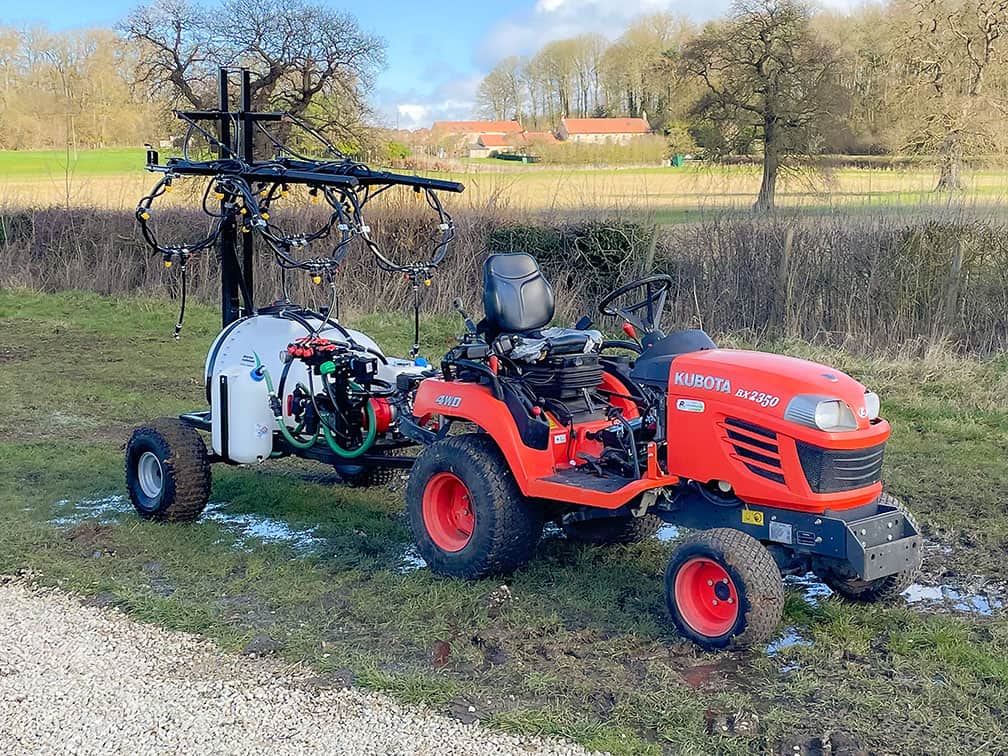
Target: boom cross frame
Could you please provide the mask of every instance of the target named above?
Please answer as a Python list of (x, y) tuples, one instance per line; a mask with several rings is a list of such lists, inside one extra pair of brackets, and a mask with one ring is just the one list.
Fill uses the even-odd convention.
[[(146, 170), (165, 174), (169, 184), (172, 176), (185, 176), (235, 179), (245, 185), (306, 185), (312, 193), (322, 192), (332, 204), (345, 200), (358, 223), (356, 230), (384, 270), (403, 273), (415, 288), (418, 279), (426, 279), (442, 260), (455, 228), (436, 192), (463, 192), (462, 183), (371, 169), (341, 153), (311, 126), (285, 112), (262, 112), (253, 110), (250, 70), (221, 67), (218, 73), (218, 109), (175, 111), (179, 118), (190, 125), (185, 145), (193, 134), (201, 134), (216, 150), (217, 160), (191, 160), (186, 148), (182, 157), (170, 158), (162, 165), (157, 149), (147, 149)], [(425, 194), (428, 202), (438, 216), (441, 235), (428, 262), (402, 264), (394, 261), (380, 250), (360, 216), (361, 205), (391, 186), (404, 186)], [(255, 312), (254, 258), (256, 246), (256, 233), (239, 233), (238, 215), (229, 211), (240, 198), (248, 205), (253, 201), (251, 193), (237, 190), (234, 183), (223, 181), (217, 185), (220, 199), (220, 223), (211, 240), (219, 255), (221, 270), (221, 304), (222, 328)], [(337, 159), (314, 160), (301, 156), (270, 135), (260, 124), (288, 119), (319, 141)], [(268, 159), (256, 155), (257, 130), (268, 137), (276, 153)], [(231, 73), (239, 73), (238, 110), (231, 110)], [(143, 202), (137, 213), (150, 245), (159, 248), (148, 232)], [(255, 219), (267, 240), (266, 223), (261, 217)], [(339, 194), (336, 200), (330, 199), (330, 191)], [(147, 201), (157, 195), (157, 187)], [(414, 290), (414, 309), (418, 295)]]

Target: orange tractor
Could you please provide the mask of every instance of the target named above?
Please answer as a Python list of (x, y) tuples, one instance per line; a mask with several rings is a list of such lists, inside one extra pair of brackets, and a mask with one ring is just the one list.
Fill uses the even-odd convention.
[[(780, 622), (784, 602), (782, 574), (813, 572), (844, 598), (873, 602), (900, 593), (912, 580), (921, 562), (921, 538), (912, 517), (881, 488), (882, 464), (890, 427), (879, 415), (879, 398), (854, 379), (830, 367), (775, 354), (719, 349), (702, 330), (662, 331), (661, 319), (672, 281), (668, 276), (651, 276), (621, 287), (603, 298), (600, 313), (622, 321), (626, 340), (606, 340), (586, 317), (573, 328), (549, 327), (554, 315), (554, 292), (532, 257), (524, 254), (490, 255), (484, 266), (484, 317), (477, 325), (466, 315), (467, 332), (442, 360), (442, 375), (421, 381), (413, 402), (413, 418), (406, 431), (426, 446), (410, 472), (406, 510), (419, 552), (434, 572), (471, 579), (513, 571), (531, 559), (546, 522), (555, 521), (571, 538), (599, 544), (628, 543), (653, 535), (664, 521), (696, 531), (676, 547), (665, 574), (666, 601), (677, 630), (706, 649), (766, 642)], [(474, 433), (451, 432), (453, 424), (469, 424)]]

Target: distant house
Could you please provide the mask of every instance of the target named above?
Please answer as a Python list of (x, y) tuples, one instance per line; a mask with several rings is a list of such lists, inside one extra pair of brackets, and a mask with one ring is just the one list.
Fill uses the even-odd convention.
[(553, 132), (530, 132), (526, 131), (521, 134), (522, 140), (525, 144), (555, 144), (559, 141)]
[(560, 140), (569, 142), (599, 144), (609, 143), (616, 144), (627, 144), (634, 139), (653, 133), (645, 116), (638, 118), (562, 118), (557, 134)]
[(431, 131), (433, 137), (442, 143), (450, 146), (452, 152), (459, 154), (467, 154), (471, 157), (487, 157), (491, 148), (479, 142), (484, 135), (493, 141), (491, 137), (520, 134), (522, 127), (517, 121), (438, 121), (433, 124)]
[(501, 152), (509, 152), (514, 148), (515, 144), (514, 136), (510, 134), (487, 133), (485, 134), (480, 134), (477, 138), (476, 144), (470, 147), (469, 152), (469, 157), (474, 158), (485, 157), (489, 157)]

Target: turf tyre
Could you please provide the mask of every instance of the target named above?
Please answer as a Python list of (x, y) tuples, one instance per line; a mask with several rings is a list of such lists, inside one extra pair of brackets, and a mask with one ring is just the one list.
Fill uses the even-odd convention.
[(211, 484), (211, 472), (205, 444), (198, 432), (175, 418), (161, 418), (135, 428), (126, 446), (125, 461), (126, 483), (131, 502), (141, 518), (163, 522), (193, 522), (201, 515), (209, 499)]
[[(834, 592), (848, 601), (865, 604), (889, 601), (895, 599), (915, 581), (921, 571), (919, 566), (871, 581), (865, 581), (854, 575), (846, 574), (841, 570), (827, 567), (817, 571), (818, 577)], [(919, 528), (915, 519), (898, 498), (893, 495), (882, 493), (876, 503), (897, 507), (919, 532)]]
[[(748, 647), (765, 643), (773, 638), (783, 616), (784, 596), (781, 572), (769, 551), (757, 540), (745, 533), (731, 528), (716, 528), (698, 532), (680, 544), (671, 557), (665, 573), (666, 603), (674, 623), (680, 634), (707, 650)], [(694, 617), (692, 625), (686, 603), (677, 596), (677, 579), (681, 578), (680, 571), (698, 563), (714, 565), (730, 580), (732, 602), (735, 606), (733, 616), (719, 618), (717, 630), (696, 629), (700, 625)]]
[(647, 514), (641, 517), (598, 518), (568, 523), (562, 527), (569, 540), (601, 546), (638, 543), (654, 536), (662, 525), (662, 520), (655, 515)]
[[(466, 580), (510, 573), (526, 564), (531, 558), (542, 535), (543, 519), (538, 509), (521, 492), (503, 455), (490, 437), (481, 432), (448, 437), (436, 442), (422, 451), (411, 470), (406, 492), (407, 519), (418, 551), (433, 572)], [(436, 543), (424, 511), (425, 494), (434, 480), (447, 475), (455, 477), (467, 489), (472, 518), (472, 530), (467, 542), (457, 550), (449, 550)]]

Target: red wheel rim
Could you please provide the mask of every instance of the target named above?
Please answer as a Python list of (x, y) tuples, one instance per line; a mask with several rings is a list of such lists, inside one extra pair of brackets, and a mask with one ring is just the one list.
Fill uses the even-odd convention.
[(734, 628), (739, 612), (737, 591), (729, 574), (719, 563), (704, 557), (693, 557), (681, 566), (675, 576), (674, 592), (676, 605), (684, 621), (696, 632), (710, 638), (723, 636)]
[(425, 528), (435, 544), (444, 551), (457, 552), (464, 548), (471, 539), (475, 521), (468, 489), (461, 479), (451, 472), (441, 472), (431, 477), (425, 488), (422, 503), (422, 510)]

